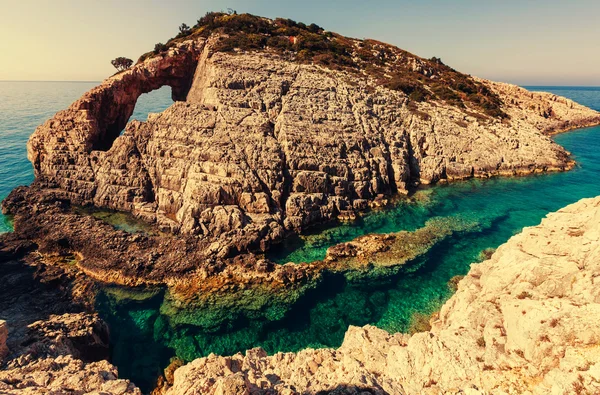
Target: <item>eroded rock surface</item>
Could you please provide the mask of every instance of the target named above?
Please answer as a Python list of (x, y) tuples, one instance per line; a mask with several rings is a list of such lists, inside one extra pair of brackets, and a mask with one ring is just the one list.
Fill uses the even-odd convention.
[[(170, 293), (165, 309), (212, 307), (210, 321), (190, 324), (214, 326), (242, 311), (277, 319), (309, 289), (317, 287), (324, 273), (358, 280), (381, 272), (394, 273), (440, 240), (464, 229), (467, 224), (431, 223), (416, 231), (384, 236), (366, 236), (331, 249), (322, 263), (277, 265), (258, 255), (290, 233), (336, 218), (353, 218), (359, 210), (384, 204), (387, 198), (416, 184), (570, 169), (574, 162), (547, 134), (600, 123), (600, 115), (567, 99), (461, 75), (461, 79), (495, 92), (501, 107), (490, 113), (482, 110), (497, 98), (490, 93), (467, 100), (414, 100), (401, 91), (388, 89), (364, 70), (343, 71), (295, 61), (290, 53), (236, 50), (225, 52), (214, 50), (223, 37), (211, 34), (183, 41), (110, 78), (38, 128), (28, 144), (28, 155), (34, 166), (36, 180), (31, 187), (16, 188), (3, 204), (3, 211), (14, 215), (15, 233), (0, 238), (3, 273), (2, 279), (19, 282), (22, 292), (34, 292), (27, 280), (48, 281), (62, 290), (45, 304), (65, 296), (91, 306), (95, 280), (123, 285), (168, 285)], [(393, 336), (371, 327), (351, 328), (340, 350), (311, 350), (268, 357), (259, 349), (242, 356), (205, 358), (176, 370), (172, 393), (206, 393), (359, 391), (406, 393), (507, 389), (514, 392), (545, 390), (557, 385), (597, 389), (597, 337), (589, 331), (591, 319), (597, 320), (598, 296), (590, 285), (598, 269), (584, 250), (576, 256), (540, 236), (556, 223), (555, 234), (562, 234), (562, 217), (573, 227), (564, 237), (565, 249), (573, 245), (571, 238), (597, 241), (598, 231), (585, 226), (581, 205), (550, 217), (543, 225), (513, 239), (532, 247), (520, 255), (509, 246), (470, 273), (427, 334)], [(13, 306), (12, 299), (4, 298), (0, 304), (9, 314), (7, 370), (0, 372), (0, 392), (138, 393), (127, 380), (118, 380), (116, 369), (104, 360), (107, 342), (104, 325), (89, 315), (60, 314), (29, 326), (30, 318), (38, 316), (34, 304)], [(130, 234), (77, 210), (76, 204), (123, 210), (155, 226), (148, 233)], [(175, 103), (163, 113), (151, 115), (147, 122), (127, 122), (140, 95), (165, 85), (172, 86)], [(440, 78), (425, 60), (382, 44), (368, 45), (381, 50), (421, 80)], [(43, 273), (22, 272), (17, 255)], [(361, 41), (340, 38), (359, 48)], [(4, 345), (0, 329), (0, 355)]]
[(81, 394), (98, 393), (115, 395), (128, 394), (140, 394), (140, 390), (127, 380), (118, 380), (117, 369), (106, 360), (108, 356), (108, 327), (97, 316), (83, 313), (52, 316), (45, 320), (36, 322), (30, 325), (27, 335), (21, 341), (22, 348), (19, 353), (6, 361), (4, 369), (0, 371), (0, 392), (4, 394), (26, 394), (59, 393)]
[[(466, 78), (495, 92), (507, 117), (494, 118), (483, 113), (479, 107), (459, 106), (442, 100), (423, 102), (411, 100), (405, 93), (383, 87), (369, 73), (332, 70), (316, 65), (299, 63), (267, 50), (222, 52), (215, 50), (221, 35), (193, 38), (110, 78), (36, 130), (28, 145), (28, 155), (34, 166), (37, 184), (72, 202), (127, 211), (172, 233), (193, 235), (209, 244), (207, 255), (221, 258), (249, 251), (264, 251), (290, 232), (302, 231), (306, 227), (338, 218), (352, 218), (355, 213), (415, 184), (500, 175), (514, 175), (569, 169), (573, 164), (566, 151), (544, 134), (600, 123), (600, 114), (566, 99), (543, 93), (533, 93), (510, 85)], [(150, 116), (147, 122), (131, 121), (120, 136), (140, 94), (170, 84), (177, 102), (164, 112)], [(411, 72), (431, 79), (438, 77), (423, 68), (426, 61), (397, 49), (396, 62), (416, 62)]]
[(269, 357), (260, 348), (230, 357), (212, 356), (196, 360), (174, 371), (174, 383), (167, 394), (217, 394), (252, 393), (312, 394), (339, 390), (385, 394), (459, 393), (484, 394), (504, 393), (535, 394), (600, 393), (600, 289), (596, 284), (600, 271), (600, 197), (583, 200), (547, 216), (540, 225), (528, 228), (497, 249), (490, 259), (472, 266), (468, 275), (459, 283), (457, 292), (442, 308), (437, 318), (433, 319), (431, 331), (413, 335), (391, 334), (371, 326), (350, 328), (340, 349), (305, 350), (295, 353), (280, 353)]

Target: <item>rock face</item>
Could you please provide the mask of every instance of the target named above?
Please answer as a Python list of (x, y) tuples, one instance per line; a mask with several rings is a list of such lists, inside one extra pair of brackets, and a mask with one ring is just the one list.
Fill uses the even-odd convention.
[[(456, 106), (442, 100), (425, 102), (411, 100), (405, 93), (379, 86), (372, 76), (295, 62), (268, 50), (228, 52), (216, 51), (223, 36), (212, 35), (190, 39), (107, 80), (36, 130), (28, 145), (28, 155), (34, 166), (37, 184), (72, 202), (128, 211), (173, 233), (191, 234), (212, 243), (211, 254), (223, 257), (246, 251), (265, 250), (287, 233), (339, 217), (346, 218), (393, 193), (406, 191), (412, 184), (566, 169), (573, 165), (566, 152), (541, 132), (557, 131), (600, 122), (599, 114), (569, 100), (546, 94), (532, 93), (510, 85), (470, 79), (496, 93), (508, 118), (493, 118), (474, 108)], [(131, 121), (120, 136), (140, 94), (165, 85), (173, 86), (174, 105), (162, 113), (151, 116), (147, 122)], [(412, 66), (426, 78), (436, 78), (420, 66)], [(412, 54), (407, 62), (425, 63)]]
[(29, 326), (29, 331), (22, 343), (26, 346), (20, 353), (6, 362), (5, 370), (0, 370), (0, 393), (7, 394), (72, 393), (72, 394), (99, 393), (115, 395), (128, 394), (140, 394), (140, 390), (127, 380), (119, 380), (116, 368), (106, 361), (108, 354), (108, 331), (106, 324), (93, 315), (81, 313), (50, 316), (47, 320), (35, 322)]
[(539, 226), (527, 228), (498, 249), (489, 260), (473, 265), (468, 275), (459, 283), (457, 292), (442, 308), (437, 318), (432, 319), (432, 330), (411, 336), (402, 334), (391, 335), (374, 327), (350, 327), (340, 349), (309, 350), (268, 356), (260, 348), (230, 357), (211, 356), (199, 359), (174, 371), (174, 384), (167, 394), (228, 394), (251, 393), (312, 394), (336, 391), (343, 393), (411, 394), (468, 393), (474, 394), (507, 393), (532, 394), (600, 393), (600, 289), (596, 284), (600, 271), (600, 197), (583, 200), (547, 216)]
[[(384, 204), (388, 197), (416, 185), (479, 177), (565, 170), (574, 165), (567, 152), (548, 138), (548, 134), (600, 123), (600, 114), (561, 97), (461, 75), (436, 60), (425, 60), (385, 44), (343, 38), (310, 26), (322, 43), (345, 44), (343, 58), (377, 59), (378, 73), (370, 74), (366, 68), (339, 68), (332, 53), (317, 54), (311, 63), (301, 60), (303, 51), (273, 51), (269, 46), (224, 50), (241, 38), (263, 39), (262, 35), (206, 32), (201, 25), (196, 34), (110, 78), (38, 128), (27, 145), (37, 178), (31, 187), (17, 188), (3, 203), (3, 211), (14, 215), (15, 233), (0, 237), (2, 295), (19, 284), (17, 296), (36, 293), (41, 280), (62, 289), (59, 295), (48, 291), (44, 308), (65, 296), (90, 307), (95, 280), (126, 285), (168, 285), (170, 291), (163, 308), (176, 310), (189, 306), (211, 309), (210, 319), (190, 315), (178, 324), (216, 327), (245, 309), (247, 316), (277, 318), (309, 289), (323, 286), (323, 273), (353, 281), (399, 270), (442, 239), (471, 225), (449, 221), (432, 221), (416, 231), (365, 237), (331, 248), (323, 262), (277, 265), (258, 255), (290, 233), (336, 218), (353, 218), (359, 210)], [(598, 321), (600, 297), (593, 281), (599, 274), (599, 198), (582, 202), (548, 217), (539, 227), (529, 228), (497, 251), (487, 262), (474, 266), (427, 333), (390, 335), (373, 327), (350, 328), (342, 348), (266, 356), (262, 349), (251, 350), (244, 356), (202, 358), (167, 375), (165, 390), (177, 394), (368, 392), (381, 393), (499, 392), (528, 393), (599, 391)], [(116, 369), (107, 362), (108, 331), (94, 315), (66, 311), (30, 324), (40, 305), (2, 296), (0, 306), (9, 316), (10, 336), (0, 321), (0, 350), (5, 369), (0, 372), (0, 393), (140, 393), (132, 383), (117, 379)], [(131, 234), (79, 211), (75, 204), (126, 211), (154, 226), (148, 233)], [(150, 115), (147, 122), (128, 121), (140, 95), (165, 85), (171, 86), (175, 103), (163, 113)], [(250, 17), (250, 21), (277, 32), (292, 23)], [(270, 36), (268, 42), (288, 48), (297, 37)], [(219, 16), (225, 21), (248, 20), (248, 16)], [(38, 271), (22, 271), (21, 257)]]
[(8, 327), (6, 321), (2, 320), (0, 320), (0, 364), (3, 362), (4, 358), (8, 353), (7, 341), (8, 337)]
[(78, 359), (89, 361), (96, 361), (108, 358), (109, 332), (107, 325), (96, 316), (83, 313), (72, 313), (60, 315), (52, 315), (46, 320), (34, 322), (28, 326), (29, 330), (22, 342), (26, 347), (19, 353), (35, 358), (44, 355), (62, 355), (69, 354)]
[[(89, 91), (67, 109), (59, 112), (51, 119), (38, 128), (39, 132), (33, 134), (28, 143), (28, 157), (34, 166), (35, 177), (45, 184), (65, 192), (76, 201), (92, 201), (96, 193), (96, 189), (100, 186), (97, 163), (104, 160), (105, 153), (124, 128), (134, 110), (137, 99), (140, 95), (167, 85), (172, 87), (172, 96), (174, 100), (184, 100), (196, 66), (198, 49), (195, 42), (185, 42), (166, 53), (148, 60), (142, 66), (138, 66), (110, 77), (99, 86)], [(143, 175), (138, 173), (143, 170), (139, 167), (136, 176), (141, 179), (135, 185), (131, 185), (131, 199), (141, 196), (147, 199)], [(105, 172), (110, 170), (107, 163)], [(112, 170), (118, 171), (120, 165)]]

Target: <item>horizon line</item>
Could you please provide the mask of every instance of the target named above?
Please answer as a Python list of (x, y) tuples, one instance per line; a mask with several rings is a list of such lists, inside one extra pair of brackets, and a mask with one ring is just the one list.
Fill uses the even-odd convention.
[[(558, 85), (546, 84), (532, 84), (526, 83), (522, 84), (512, 83), (508, 83), (522, 87), (526, 86), (533, 87), (555, 87), (559, 88), (562, 87), (585, 88), (600, 88), (600, 85), (578, 85), (562, 84)], [(105, 80), (0, 80), (0, 82), (51, 82), (74, 83), (100, 83)]]

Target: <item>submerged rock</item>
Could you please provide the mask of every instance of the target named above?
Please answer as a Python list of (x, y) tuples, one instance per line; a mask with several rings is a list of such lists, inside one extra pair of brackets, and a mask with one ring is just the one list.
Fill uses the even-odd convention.
[(235, 383), (237, 390), (258, 393), (314, 394), (323, 392), (348, 391), (386, 394), (491, 393), (600, 393), (600, 336), (598, 330), (600, 315), (600, 289), (593, 284), (600, 272), (600, 197), (583, 200), (547, 216), (539, 226), (527, 228), (497, 249), (490, 259), (472, 266), (468, 275), (460, 281), (457, 292), (431, 322), (432, 330), (411, 335), (391, 334), (371, 326), (349, 328), (342, 346), (338, 349), (303, 350), (297, 353), (278, 353), (269, 357), (260, 348), (230, 357), (212, 356), (198, 359), (176, 370), (173, 385), (166, 394), (219, 393), (225, 384)]

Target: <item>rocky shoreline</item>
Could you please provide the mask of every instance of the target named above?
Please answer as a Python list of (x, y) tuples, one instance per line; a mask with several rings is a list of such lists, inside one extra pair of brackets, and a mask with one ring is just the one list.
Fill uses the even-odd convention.
[[(186, 41), (109, 79), (37, 129), (28, 145), (28, 155), (34, 166), (37, 185), (75, 204), (86, 204), (129, 212), (164, 231), (195, 237), (207, 260), (266, 250), (286, 236), (338, 218), (350, 218), (374, 204), (418, 185), (476, 177), (509, 176), (568, 170), (574, 165), (567, 152), (544, 134), (600, 123), (600, 114), (564, 98), (544, 93), (533, 93), (511, 85), (476, 79), (471, 80), (486, 87), (500, 100), (506, 118), (493, 118), (476, 109), (442, 101), (412, 101), (405, 93), (376, 85), (372, 77), (289, 61), (268, 51), (217, 52), (220, 35)], [(162, 85), (172, 85), (176, 102), (168, 109), (145, 122), (126, 122), (139, 95)]]
[[(364, 48), (380, 50), (375, 73), (316, 62), (306, 62), (273, 48), (223, 50), (231, 36), (220, 32), (195, 35), (176, 41), (165, 51), (145, 57), (132, 68), (112, 76), (38, 128), (27, 145), (36, 178), (32, 186), (16, 188), (2, 204), (3, 212), (13, 217), (15, 232), (0, 236), (2, 310), (7, 322), (0, 321), (0, 393), (36, 393), (44, 391), (96, 392), (111, 394), (140, 393), (132, 382), (117, 379), (116, 368), (108, 363), (108, 327), (93, 313), (96, 294), (102, 284), (167, 289), (168, 310), (202, 309), (211, 313), (194, 320), (193, 325), (213, 327), (242, 316), (277, 318), (310, 292), (327, 285), (325, 277), (359, 283), (399, 275), (414, 268), (430, 247), (479, 225), (450, 218), (434, 219), (415, 231), (365, 236), (330, 248), (325, 259), (307, 264), (275, 264), (263, 254), (286, 237), (329, 222), (351, 219), (417, 186), (480, 177), (528, 175), (541, 172), (570, 170), (575, 164), (566, 151), (549, 138), (549, 134), (600, 124), (600, 114), (568, 99), (463, 75), (437, 61), (423, 59), (383, 43), (320, 33), (324, 39), (344, 44), (354, 59), (371, 59)], [(598, 200), (586, 200), (550, 216), (541, 224), (512, 239), (487, 261), (473, 267), (428, 333), (414, 335), (388, 334), (373, 327), (350, 328), (340, 350), (312, 350), (269, 356), (256, 348), (243, 356), (202, 358), (176, 370), (171, 366), (156, 391), (171, 393), (318, 393), (322, 391), (392, 393), (437, 393), (441, 391), (542, 391), (565, 384), (596, 390), (598, 366), (591, 362), (597, 342), (582, 312), (593, 318), (599, 296), (584, 286), (599, 270), (587, 257), (597, 253)], [(161, 114), (151, 114), (146, 122), (128, 121), (141, 94), (170, 85), (175, 103)], [(89, 208), (118, 211), (144, 223), (144, 233), (125, 232), (85, 212)], [(523, 317), (551, 314), (556, 303), (569, 305), (569, 330), (547, 329), (550, 316), (540, 324), (514, 318), (514, 308), (523, 308)], [(533, 278), (520, 281), (524, 256)], [(410, 87), (429, 99), (408, 92), (403, 83), (410, 77)], [(439, 81), (447, 81), (454, 91), (440, 90)], [(567, 274), (576, 288), (562, 289)], [(282, 22), (260, 19), (269, 26)]]
[[(600, 295), (593, 281), (600, 273), (600, 197), (580, 201), (546, 217), (540, 225), (525, 229), (502, 246), (486, 261), (472, 265), (470, 272), (458, 284), (458, 291), (431, 320), (431, 331), (413, 334), (391, 334), (371, 326), (350, 328), (340, 349), (304, 350), (298, 353), (280, 353), (269, 357), (259, 348), (230, 357), (210, 356), (180, 367), (176, 365), (158, 390), (166, 394), (321, 393), (335, 391), (342, 393), (432, 393), (466, 391), (473, 393), (571, 393), (600, 391), (597, 321), (600, 317)], [(93, 315), (69, 313), (33, 323), (28, 329), (19, 349), (11, 351), (0, 374), (0, 389), (6, 393), (38, 393), (41, 388), (60, 391), (72, 390), (81, 393), (97, 390), (109, 394), (140, 393), (129, 381), (117, 379), (116, 369), (104, 360), (107, 349), (108, 335), (105, 325)], [(5, 323), (0, 323), (0, 349), (5, 349)]]
[[(166, 285), (179, 301), (192, 301), (200, 294), (219, 294), (218, 289), (255, 288), (262, 299), (273, 293), (292, 300), (316, 283), (324, 271), (336, 271), (331, 262), (309, 265), (276, 265), (260, 255), (287, 236), (322, 223), (355, 218), (361, 211), (380, 205), (413, 185), (452, 181), (475, 177), (509, 176), (568, 170), (575, 164), (566, 151), (544, 134), (600, 123), (600, 114), (570, 100), (546, 93), (532, 93), (515, 86), (472, 78), (473, 83), (487, 86), (500, 100), (505, 117), (494, 118), (466, 107), (443, 101), (412, 101), (405, 93), (376, 85), (372, 77), (287, 60), (269, 51), (216, 52), (221, 35), (177, 42), (172, 48), (108, 79), (36, 130), (27, 146), (37, 179), (30, 187), (16, 188), (3, 203), (3, 212), (14, 216), (15, 233), (9, 237), (12, 243), (35, 243), (35, 249), (51, 260), (58, 256), (75, 261), (73, 267), (94, 280), (128, 286)], [(73, 210), (77, 204), (129, 212), (155, 230), (149, 233), (129, 234)], [(148, 122), (127, 121), (140, 94), (166, 84), (172, 86), (175, 103), (162, 113), (150, 116)], [(425, 60), (409, 55), (422, 62), (416, 69), (434, 79), (438, 72)], [(407, 60), (397, 55), (394, 65)]]
[(304, 350), (297, 353), (279, 353), (269, 357), (260, 348), (230, 357), (214, 356), (199, 359), (174, 371), (174, 384), (166, 394), (277, 393), (281, 394), (354, 393), (395, 394), (486, 393), (595, 393), (600, 391), (600, 337), (597, 323), (600, 318), (600, 290), (594, 284), (600, 270), (600, 198), (586, 199), (547, 216), (539, 226), (527, 228), (498, 249), (489, 260), (473, 265), (468, 275), (459, 282), (457, 292), (431, 321), (432, 330), (411, 335), (391, 334), (371, 326), (350, 328), (341, 347), (337, 349)]

